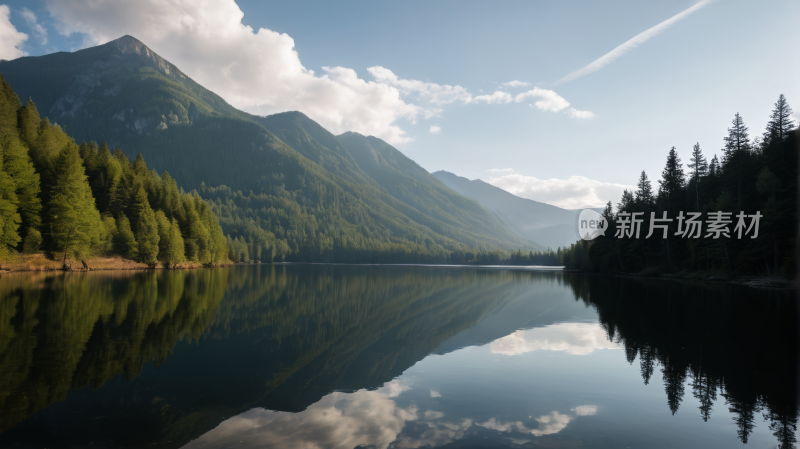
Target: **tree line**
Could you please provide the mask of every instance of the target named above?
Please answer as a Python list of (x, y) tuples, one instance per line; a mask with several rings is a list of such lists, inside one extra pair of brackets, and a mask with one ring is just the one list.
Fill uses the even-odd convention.
[(227, 241), (211, 208), (196, 192), (185, 193), (166, 171), (162, 174), (149, 170), (140, 154), (132, 163), (119, 148), (113, 152), (104, 144), (99, 146), (93, 142), (78, 144), (57, 125), (41, 117), (33, 102), (29, 101), (24, 105), (0, 74), (0, 231), (0, 257), (7, 258), (15, 251), (31, 254), (40, 252), (68, 261), (106, 255), (118, 255), (153, 266), (159, 263), (169, 267), (185, 261), (214, 265), (226, 259), (228, 254)]
[[(781, 94), (774, 106), (763, 134), (752, 138), (741, 114), (736, 113), (725, 137), (720, 159), (716, 154), (709, 160), (698, 143), (693, 146), (685, 167), (675, 147), (671, 148), (656, 187), (644, 171), (639, 176), (636, 191), (624, 191), (615, 211), (610, 200), (603, 214), (610, 226), (604, 235), (590, 241), (579, 241), (563, 252), (562, 263), (568, 267), (589, 271), (616, 272), (701, 272), (740, 273), (792, 277), (796, 267), (795, 248), (797, 220), (798, 137), (787, 99)], [(688, 238), (678, 232), (679, 223), (675, 219), (681, 211), (701, 212), (704, 221), (712, 211), (730, 212), (735, 226), (738, 213), (749, 215), (760, 214), (758, 238), (752, 238), (754, 231), (742, 238), (734, 234), (734, 227), (728, 224), (729, 238), (706, 238), (705, 226), (702, 238)], [(615, 233), (621, 213), (643, 212), (642, 232), (638, 237), (616, 238)], [(673, 221), (667, 223), (666, 239), (658, 229), (654, 237), (646, 238), (650, 225), (651, 211), (660, 219), (665, 211)]]

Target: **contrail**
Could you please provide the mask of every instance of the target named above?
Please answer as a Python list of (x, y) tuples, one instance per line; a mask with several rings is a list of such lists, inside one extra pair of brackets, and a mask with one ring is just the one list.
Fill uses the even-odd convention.
[(658, 34), (680, 20), (690, 15), (712, 1), (713, 0), (703, 0), (689, 8), (637, 35), (586, 66), (571, 73), (558, 80), (555, 85), (570, 81), (596, 71), (618, 58), (630, 50), (645, 42), (652, 37)]

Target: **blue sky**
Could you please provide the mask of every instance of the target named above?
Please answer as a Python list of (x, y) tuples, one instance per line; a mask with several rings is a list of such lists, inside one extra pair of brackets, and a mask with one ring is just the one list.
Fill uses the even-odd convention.
[[(619, 200), (619, 190), (634, 183), (642, 169), (654, 180), (660, 175), (669, 148), (675, 146), (686, 163), (691, 146), (697, 141), (708, 156), (718, 153), (733, 114), (740, 111), (754, 136), (761, 134), (772, 106), (780, 92), (800, 112), (800, 59), (795, 56), (799, 41), (800, 3), (784, 0), (747, 1), (732, 0), (648, 2), (620, 1), (592, 2), (294, 2), (151, 0), (128, 3), (98, 0), (63, 0), (56, 2), (6, 2), (8, 21), (28, 37), (15, 48), (31, 56), (95, 45), (131, 33), (201, 83), (241, 109), (263, 114), (298, 108), (335, 133), (352, 130), (385, 138), (429, 171), (446, 170), (465, 177), (485, 179), (518, 195), (570, 208)], [(630, 39), (691, 8), (689, 12), (596, 71), (566, 82), (557, 81), (602, 57)], [(502, 86), (516, 79), (527, 86)], [(539, 89), (522, 99), (519, 94)]]

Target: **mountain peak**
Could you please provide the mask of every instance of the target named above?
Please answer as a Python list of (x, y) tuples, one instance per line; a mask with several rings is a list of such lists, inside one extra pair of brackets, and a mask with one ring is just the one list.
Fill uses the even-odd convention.
[(181, 78), (186, 78), (188, 77), (174, 65), (156, 53), (135, 37), (129, 35), (125, 35), (117, 39), (109, 42), (105, 45), (114, 47), (125, 55), (137, 55), (156, 68), (165, 74)]
[(349, 136), (351, 136), (366, 137), (361, 134), (353, 131), (347, 131), (335, 137), (339, 138)]

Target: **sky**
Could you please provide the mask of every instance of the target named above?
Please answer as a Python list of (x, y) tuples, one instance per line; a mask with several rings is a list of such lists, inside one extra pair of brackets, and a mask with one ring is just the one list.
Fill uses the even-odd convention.
[(799, 2), (787, 0), (582, 1), (285, 2), (216, 0), (141, 0), (134, 2), (102, 0), (30, 0), (0, 3), (0, 60), (70, 51), (101, 44), (130, 33), (202, 85), (244, 111), (262, 115), (298, 109), (335, 134), (351, 131), (383, 138), (430, 172), (444, 170), (472, 179), (481, 179), (520, 196), (572, 209), (618, 202), (623, 189), (632, 187), (643, 169), (655, 184), (672, 145), (687, 164), (692, 145), (698, 142), (708, 158), (719, 153), (734, 114), (740, 112), (754, 137), (762, 134), (774, 103), (781, 92), (800, 115)]

